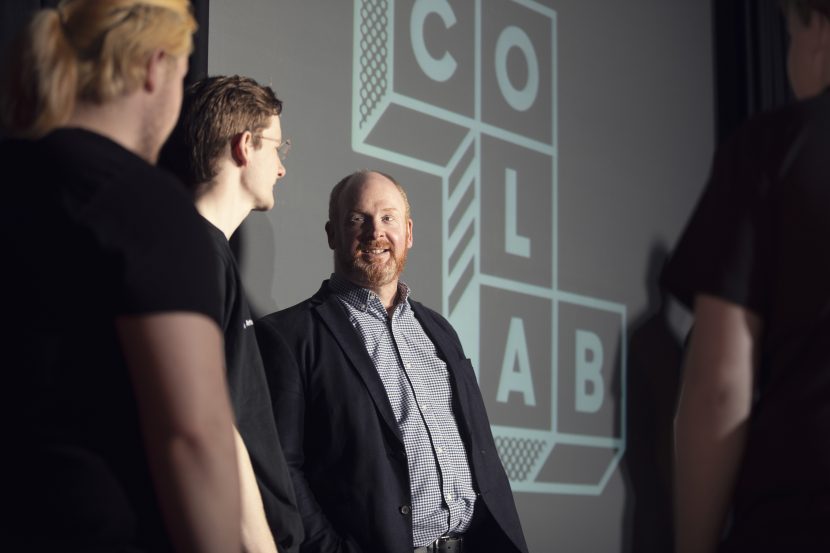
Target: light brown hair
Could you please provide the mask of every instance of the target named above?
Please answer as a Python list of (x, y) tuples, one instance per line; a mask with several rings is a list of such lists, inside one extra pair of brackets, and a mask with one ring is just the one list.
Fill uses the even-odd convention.
[(282, 103), (270, 87), (261, 85), (251, 78), (235, 75), (210, 77), (197, 82), (186, 89), (179, 121), (162, 152), (160, 164), (173, 171), (196, 196), (205, 191), (205, 187), (217, 174), (216, 162), (230, 142), (241, 133), (249, 130), (253, 136), (253, 146), (258, 149), (262, 144), (261, 133), (270, 123), (271, 117), (282, 114)]

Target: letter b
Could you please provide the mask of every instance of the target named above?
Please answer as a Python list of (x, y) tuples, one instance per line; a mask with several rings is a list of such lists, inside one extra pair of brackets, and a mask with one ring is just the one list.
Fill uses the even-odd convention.
[(575, 406), (577, 411), (585, 413), (595, 413), (601, 408), (604, 397), (604, 383), (601, 372), (603, 361), (603, 349), (601, 341), (595, 333), (577, 329), (575, 335), (575, 358), (576, 362), (575, 395)]

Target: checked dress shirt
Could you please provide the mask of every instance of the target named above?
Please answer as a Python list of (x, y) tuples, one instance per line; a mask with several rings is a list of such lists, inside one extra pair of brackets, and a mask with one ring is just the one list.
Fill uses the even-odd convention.
[(465, 448), (458, 431), (452, 407), (452, 387), (446, 365), (438, 356), (436, 348), (415, 317), (408, 301), (409, 288), (400, 282), (396, 304), (391, 318), (377, 295), (333, 274), (330, 283), (333, 291), (348, 311), (350, 322), (363, 338), (367, 351), (381, 378), (402, 435), (407, 456), (411, 492), (414, 547), (425, 546), (444, 534), (461, 534), (468, 528), (473, 515), (476, 497)]

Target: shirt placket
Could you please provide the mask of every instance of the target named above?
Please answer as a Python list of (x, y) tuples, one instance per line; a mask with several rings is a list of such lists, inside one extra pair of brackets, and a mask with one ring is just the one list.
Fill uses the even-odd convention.
[[(449, 510), (448, 529), (457, 528), (462, 513), (453, 490), (456, 488), (453, 466), (447, 436), (447, 431), (439, 421), (434, 402), (438, 398), (432, 398), (428, 392), (432, 388), (423, 380), (429, 376), (425, 373), (430, 369), (424, 366), (405, 332), (401, 332), (401, 327), (407, 324), (403, 305), (394, 311), (396, 315), (391, 321), (393, 343), (411, 383), (413, 396), (428, 431), (428, 437), (436, 460), (441, 498)], [(436, 387), (441, 387), (445, 384), (436, 378), (434, 382)], [(416, 341), (416, 332), (408, 332), (411, 340)], [(442, 533), (448, 528), (441, 528)]]

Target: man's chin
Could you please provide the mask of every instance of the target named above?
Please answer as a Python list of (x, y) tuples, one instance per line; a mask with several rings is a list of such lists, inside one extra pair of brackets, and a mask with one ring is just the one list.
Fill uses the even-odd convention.
[(379, 267), (367, 266), (369, 267), (353, 266), (351, 272), (353, 281), (358, 282), (363, 286), (369, 288), (378, 288), (386, 285), (396, 280), (399, 273), (393, 268), (385, 266)]
[(251, 211), (261, 212), (265, 212), (269, 211), (275, 206), (275, 200), (272, 196), (272, 198), (258, 202)]

